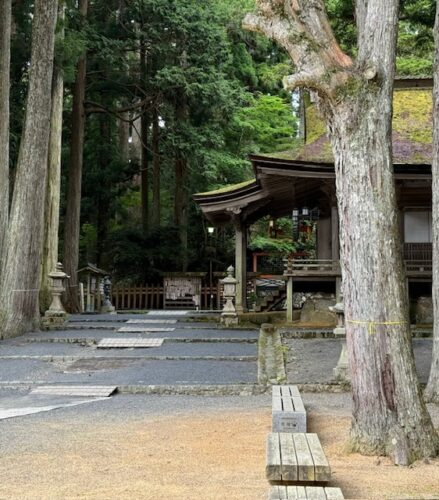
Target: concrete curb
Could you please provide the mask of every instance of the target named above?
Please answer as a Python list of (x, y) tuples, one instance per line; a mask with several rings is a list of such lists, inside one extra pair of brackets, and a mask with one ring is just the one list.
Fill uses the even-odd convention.
[(38, 355), (12, 355), (10, 356), (0, 356), (0, 360), (34, 360), (54, 362), (71, 362), (87, 360), (112, 360), (128, 360), (151, 361), (220, 361), (243, 362), (257, 362), (257, 356), (153, 356), (98, 356), (100, 355), (86, 356)]
[[(267, 394), (271, 394), (271, 386), (255, 384), (208, 385), (146, 385), (134, 384), (132, 385), (119, 385), (117, 389), (117, 393), (122, 394), (167, 395), (186, 395), (201, 396), (205, 395), (222, 396), (249, 396)], [(301, 392), (306, 393), (338, 393), (349, 392), (350, 388), (346, 385), (334, 384), (296, 384)], [(55, 384), (48, 384), (44, 381), (7, 381), (5, 382), (0, 382), (0, 389), (29, 390), (39, 385), (57, 385)]]

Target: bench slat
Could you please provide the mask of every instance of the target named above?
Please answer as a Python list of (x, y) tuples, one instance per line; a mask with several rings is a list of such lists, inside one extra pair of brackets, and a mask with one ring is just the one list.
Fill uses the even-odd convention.
[(285, 486), (278, 485), (272, 487), (268, 496), (269, 500), (345, 500), (340, 488), (332, 487), (325, 488), (323, 487), (307, 487)]
[(298, 486), (296, 489), (297, 499), (304, 500), (302, 499), (306, 499), (306, 491), (305, 487)]
[(330, 487), (325, 488), (325, 489), (327, 500), (344, 500), (344, 497), (342, 492), (340, 488)]
[(295, 385), (290, 385), (292, 386), (288, 386), (290, 391), (291, 396), (294, 397), (301, 397), (300, 394), (298, 387)]
[(282, 411), (283, 409), (282, 404), (282, 400), (280, 396), (278, 397), (273, 395), (272, 402), (272, 409), (275, 411)]
[(317, 434), (306, 434), (307, 440), (314, 464), (315, 474), (315, 481), (330, 481), (331, 475), (329, 464), (324, 452)]
[(294, 407), (295, 411), (300, 412), (304, 412), (306, 411), (301, 397), (293, 397), (292, 400)]
[(297, 481), (298, 477), (298, 466), (293, 439), (293, 435), (290, 433), (279, 433), (280, 445), (280, 449), (282, 466), (282, 470), (281, 475), (283, 481)]
[(279, 434), (275, 433), (270, 433), (267, 438), (267, 447), (266, 454), (267, 458), (266, 469), (266, 476), (268, 480), (279, 480), (281, 477), (282, 468), (281, 470), (281, 459), (279, 439)]
[(306, 498), (309, 500), (326, 500), (326, 496), (325, 491), (323, 488), (319, 487), (306, 487)]
[(272, 395), (276, 397), (281, 397), (281, 387), (279, 385), (275, 385), (273, 386), (272, 387)]
[(270, 491), (269, 500), (287, 500), (289, 499), (286, 486), (273, 486)]
[(298, 481), (314, 481), (315, 479), (314, 462), (307, 442), (307, 438), (305, 434), (299, 433), (293, 433), (293, 437), (297, 459), (298, 467)]
[(294, 411), (295, 409), (293, 405), (293, 401), (290, 395), (287, 397), (283, 397), (282, 399), (283, 407), (284, 411)]

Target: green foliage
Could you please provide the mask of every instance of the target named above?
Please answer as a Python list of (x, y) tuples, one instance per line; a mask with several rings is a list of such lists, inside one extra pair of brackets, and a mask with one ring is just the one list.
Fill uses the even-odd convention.
[(292, 240), (287, 238), (279, 239), (270, 238), (262, 235), (257, 235), (252, 241), (248, 247), (252, 250), (257, 250), (276, 254), (287, 255), (296, 251), (297, 247)]
[(248, 153), (269, 152), (278, 151), (286, 148), (290, 146), (293, 139), (297, 134), (297, 121), (293, 114), (291, 103), (288, 102), (276, 96), (261, 95), (251, 99), (248, 107), (242, 108), (235, 113), (233, 120), (233, 126), (230, 139), (236, 146), (238, 151), (243, 151)]

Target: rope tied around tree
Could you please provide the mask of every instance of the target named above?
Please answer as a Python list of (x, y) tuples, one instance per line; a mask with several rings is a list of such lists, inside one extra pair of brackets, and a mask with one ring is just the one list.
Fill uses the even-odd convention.
[(374, 321), (354, 320), (346, 320), (346, 323), (357, 325), (363, 325), (367, 326), (367, 328), (369, 335), (375, 335), (377, 332), (377, 326), (395, 326), (406, 325), (408, 321), (392, 321), (382, 322)]

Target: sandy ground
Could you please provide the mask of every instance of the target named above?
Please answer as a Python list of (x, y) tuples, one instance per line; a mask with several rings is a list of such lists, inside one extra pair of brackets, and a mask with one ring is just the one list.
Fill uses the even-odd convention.
[[(198, 414), (141, 418), (119, 423), (113, 420), (104, 421), (60, 419), (34, 422), (24, 434), (28, 433), (30, 445), (23, 444), (20, 450), (8, 449), (0, 455), (0, 499), (115, 499), (254, 500), (267, 498), (268, 486), (264, 476), (265, 440), (271, 424), (269, 410), (257, 408), (244, 411), (206, 410)], [(311, 432), (318, 432), (332, 467), (334, 484), (342, 488), (346, 498), (354, 499), (423, 498), (436, 494), (439, 499), (439, 460), (416, 464), (411, 468), (399, 468), (391, 465), (387, 460), (348, 454), (343, 451), (349, 428), (349, 416), (311, 411), (309, 418)]]

